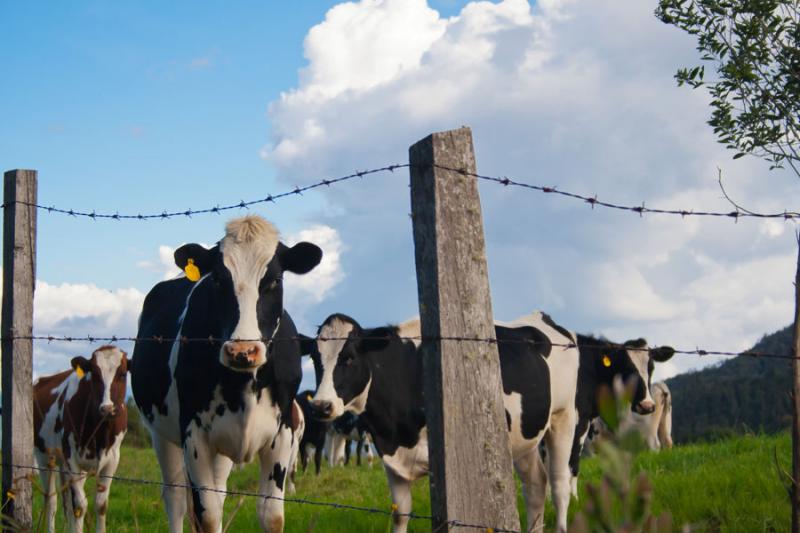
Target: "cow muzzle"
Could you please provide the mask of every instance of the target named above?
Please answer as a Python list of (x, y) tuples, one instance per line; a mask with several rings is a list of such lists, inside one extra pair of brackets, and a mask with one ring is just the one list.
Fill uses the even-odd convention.
[(323, 400), (314, 400), (309, 403), (311, 403), (312, 413), (314, 417), (324, 421), (328, 421), (333, 419), (333, 404), (331, 401)]
[(645, 415), (653, 413), (655, 409), (655, 403), (649, 400), (645, 400), (640, 402), (635, 406), (635, 410), (638, 414)]
[(103, 404), (99, 407), (99, 411), (102, 417), (112, 417), (116, 415), (117, 410), (113, 403), (109, 404)]
[(263, 342), (241, 341), (228, 341), (223, 344), (222, 351), (221, 363), (225, 366), (237, 371), (251, 371), (258, 368), (266, 363), (266, 347)]

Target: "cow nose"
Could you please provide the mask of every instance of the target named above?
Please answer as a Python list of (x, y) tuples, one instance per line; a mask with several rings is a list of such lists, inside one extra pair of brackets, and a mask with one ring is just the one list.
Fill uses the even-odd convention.
[(332, 413), (333, 407), (332, 402), (324, 400), (315, 400), (311, 402), (313, 411), (316, 416), (325, 418), (329, 417)]
[(638, 410), (640, 414), (650, 414), (655, 410), (655, 406), (654, 402), (649, 400), (645, 400), (638, 404), (639, 409)]
[(100, 410), (101, 415), (105, 417), (110, 416), (114, 416), (116, 411), (115, 406), (112, 404), (104, 404), (102, 405), (101, 405), (99, 410)]
[(242, 367), (247, 367), (252, 366), (256, 363), (255, 359), (258, 352), (258, 347), (254, 342), (230, 341), (225, 344), (225, 352), (229, 360), (233, 366)]

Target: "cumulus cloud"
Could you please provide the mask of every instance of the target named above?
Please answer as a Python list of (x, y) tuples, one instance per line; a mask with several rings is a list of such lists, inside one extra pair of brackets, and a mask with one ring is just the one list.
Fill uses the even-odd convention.
[[(797, 203), (797, 180), (786, 173), (768, 171), (764, 163), (751, 157), (733, 161), (707, 127), (708, 99), (704, 93), (674, 86), (675, 69), (698, 62), (692, 39), (653, 18), (652, 5), (634, 0), (566, 0), (469, 2), (457, 16), (443, 19), (423, 1), (363, 0), (336, 5), (307, 35), (305, 49), (308, 65), (301, 71), (298, 84), (269, 105), (272, 137), (262, 152), (289, 184), (307, 183), (310, 177), (406, 161), (408, 145), (430, 133), (467, 124), (473, 127), (479, 170), (633, 205), (704, 210), (731, 211), (716, 182), (720, 168), (729, 194), (751, 209), (778, 212)], [(790, 322), (795, 244), (789, 222), (644, 216), (589, 208), (581, 203), (481, 183), (494, 312), (505, 320), (537, 309), (546, 309), (569, 328), (623, 339), (646, 336), (654, 343), (737, 351)], [(310, 312), (344, 311), (373, 326), (416, 313), (416, 288), (406, 174), (394, 173), (327, 190), (325, 220), (348, 244), (347, 275), (323, 304)], [(666, 375), (703, 363), (694, 358), (677, 358), (660, 370)]]

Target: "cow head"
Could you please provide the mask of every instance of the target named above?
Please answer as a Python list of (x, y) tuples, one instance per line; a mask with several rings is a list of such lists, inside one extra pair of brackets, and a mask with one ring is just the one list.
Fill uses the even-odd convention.
[[(188, 304), (184, 325), (193, 320), (202, 320), (202, 329), (221, 341), (218, 361), (224, 366), (239, 372), (253, 372), (266, 363), (269, 346), (280, 325), (283, 309), (283, 273), (287, 271), (298, 274), (304, 274), (312, 270), (321, 261), (322, 251), (316, 245), (303, 241), (290, 248), (279, 241), (278, 233), (274, 226), (259, 216), (252, 215), (229, 221), (226, 227), (226, 236), (211, 250), (197, 244), (187, 244), (175, 250), (175, 264), (186, 271), (188, 279), (197, 280)], [(200, 319), (190, 316), (193, 304), (201, 308)]]
[(649, 348), (646, 340), (642, 339), (628, 340), (623, 345), (607, 342), (601, 343), (601, 348), (595, 352), (595, 366), (600, 382), (612, 387), (615, 379), (621, 379), (623, 383), (633, 388), (632, 410), (640, 414), (648, 414), (654, 412), (655, 406), (650, 390), (651, 380), (655, 362), (663, 362), (669, 360), (674, 353), (674, 349), (667, 346), (656, 348)]
[(378, 328), (378, 330), (363, 330), (355, 320), (343, 314), (335, 314), (328, 317), (319, 328), (316, 341), (316, 346), (311, 349), (310, 354), (315, 366), (317, 382), (317, 391), (311, 403), (316, 417), (330, 422), (348, 411), (358, 415), (364, 411), (371, 382), (371, 373), (365, 354), (386, 345), (380, 337), (387, 337), (391, 328)]
[(126, 392), (128, 365), (127, 353), (115, 346), (106, 345), (101, 347), (94, 351), (90, 359), (80, 356), (74, 357), (71, 362), (72, 368), (81, 375), (83, 379), (89, 380), (93, 394), (99, 405), (99, 412), (104, 417), (114, 416), (122, 412), (125, 408), (124, 404)]

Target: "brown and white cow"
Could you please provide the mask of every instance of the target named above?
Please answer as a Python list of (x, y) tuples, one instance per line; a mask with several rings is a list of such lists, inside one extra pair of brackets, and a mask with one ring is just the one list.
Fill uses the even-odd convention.
[[(82, 532), (87, 506), (84, 484), (90, 472), (98, 472), (95, 508), (97, 517), (96, 532), (104, 532), (111, 480), (118, 466), (121, 444), (127, 429), (127, 413), (125, 401), (128, 365), (127, 354), (116, 346), (103, 346), (94, 351), (90, 359), (80, 356), (71, 359), (72, 369), (50, 376), (41, 377), (34, 384), (34, 453), (39, 467), (60, 471), (60, 483), (66, 517), (72, 531)], [(48, 532), (54, 531), (57, 501), (56, 471), (42, 471), (40, 475), (45, 491), (45, 507)]]

